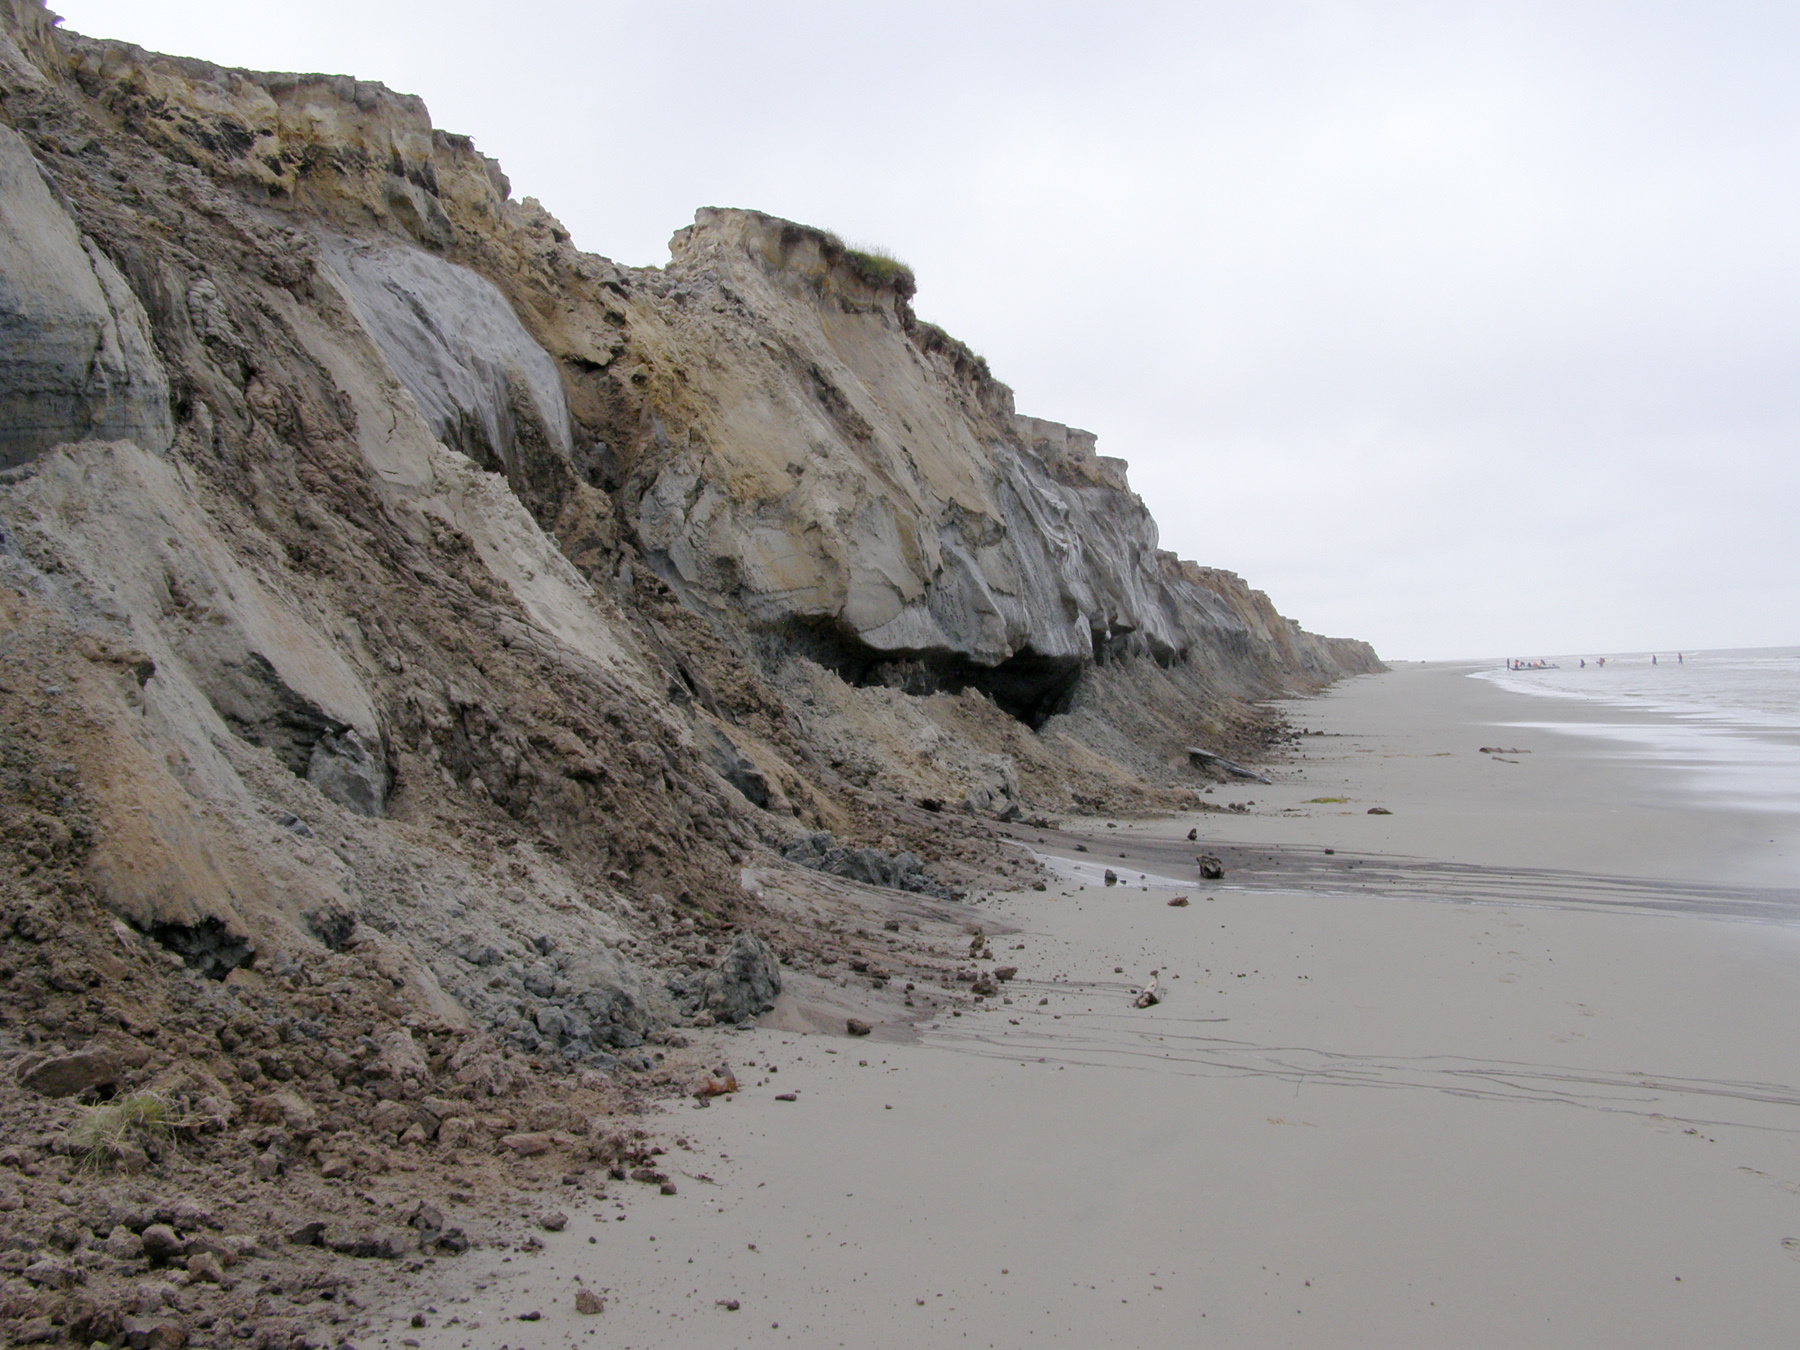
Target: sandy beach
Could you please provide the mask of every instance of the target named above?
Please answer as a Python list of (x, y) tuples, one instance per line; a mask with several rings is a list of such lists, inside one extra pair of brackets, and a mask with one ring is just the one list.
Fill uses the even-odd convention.
[[(1467, 678), (1468, 667), (1433, 664), (1355, 679), (1286, 710), (1304, 735), (1264, 783), (1219, 784), (1207, 799), (1244, 811), (1013, 833), (1052, 867), (1051, 885), (967, 906), (1017, 975), (985, 1009), (857, 1039), (765, 1028), (714, 1035), (744, 1090), (702, 1111), (688, 1102), (644, 1119), (645, 1129), (680, 1141), (659, 1162), (678, 1192), (584, 1176), (542, 1195), (569, 1218), (537, 1251), (485, 1249), (435, 1266), (392, 1308), (385, 1344), (433, 1347), (861, 1345), (1618, 1346), (1769, 1343), (1792, 1336), (1800, 1279), (1800, 930), (1795, 817), (1710, 806), (1591, 739), (1516, 726), (1588, 713)], [(1226, 861), (1222, 882), (1193, 881), (1201, 849)], [(1154, 969), (1165, 999), (1150, 1009), (1130, 1005)], [(575, 1312), (580, 1287), (605, 1298), (601, 1314)], [(946, 911), (932, 940), (967, 943)]]

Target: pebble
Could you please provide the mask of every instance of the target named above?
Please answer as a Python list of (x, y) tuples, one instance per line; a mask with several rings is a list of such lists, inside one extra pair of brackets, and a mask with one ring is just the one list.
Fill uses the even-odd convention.
[(575, 1298), (575, 1308), (578, 1314), (589, 1315), (598, 1314), (604, 1310), (604, 1300), (590, 1290), (583, 1288), (577, 1291)]

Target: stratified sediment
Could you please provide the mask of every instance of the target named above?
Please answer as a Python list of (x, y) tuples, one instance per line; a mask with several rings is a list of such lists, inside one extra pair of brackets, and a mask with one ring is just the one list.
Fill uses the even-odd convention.
[[(1160, 552), (1152, 517), (1090, 434), (1020, 415), (979, 357), (911, 312), (912, 276), (816, 230), (743, 210), (701, 210), (662, 269), (627, 269), (585, 252), (466, 139), (433, 128), (420, 101), (350, 78), (235, 71), (63, 32), (33, 0), (0, 6), (0, 830), (5, 840), (0, 949), (0, 1178), (0, 1324), (11, 1337), (148, 1338), (164, 1321), (197, 1343), (300, 1344), (357, 1260), (438, 1258), (487, 1236), (447, 1220), (442, 1195), (554, 1174), (622, 1178), (654, 1156), (628, 1117), (648, 1094), (685, 1091), (703, 1062), (690, 1028), (767, 1008), (793, 962), (875, 998), (907, 963), (934, 970), (925, 934), (952, 911), (905, 911), (881, 949), (846, 916), (877, 891), (936, 906), (998, 877), (1030, 878), (995, 821), (1173, 806), (1197, 786), (1186, 744), (1244, 753), (1274, 733), (1260, 702), (1378, 665), (1367, 645), (1306, 635), (1236, 577)], [(241, 1273), (276, 1249), (295, 1270), (277, 1292)]]

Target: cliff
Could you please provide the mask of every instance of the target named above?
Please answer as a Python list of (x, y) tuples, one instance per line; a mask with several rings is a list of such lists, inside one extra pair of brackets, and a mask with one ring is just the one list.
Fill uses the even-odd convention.
[[(672, 241), (668, 268), (630, 270), (586, 253), (467, 140), (433, 128), (420, 101), (350, 78), (230, 70), (60, 31), (33, 0), (4, 0), (0, 15), (0, 647), (0, 819), (8, 849), (5, 1049), (31, 1072), (105, 1033), (136, 1046), (97, 1088), (201, 1082), (225, 1122), (269, 1108), (274, 1083), (306, 1084), (343, 1131), (378, 1101), (525, 1095), (529, 1074), (586, 1070), (596, 1104), (682, 1039), (674, 1027), (730, 1009), (728, 968), (837, 949), (829, 924), (800, 939), (779, 898), (809, 883), (783, 854), (936, 895), (996, 876), (995, 815), (1176, 806), (1197, 784), (1181, 747), (1201, 738), (1231, 750), (1272, 734), (1259, 702), (1380, 666), (1367, 645), (1306, 635), (1236, 577), (1161, 552), (1151, 515), (1091, 434), (1021, 415), (982, 359), (911, 311), (912, 275), (820, 231), (745, 210), (702, 210)], [(356, 1008), (357, 1035), (291, 1031), (332, 1002)], [(298, 1166), (313, 1127), (270, 1142), (270, 1175)], [(766, 947), (719, 962), (726, 935), (749, 928), (776, 938)], [(230, 1048), (254, 1025), (268, 1053), (233, 1059)], [(831, 853), (817, 830), (870, 847)]]

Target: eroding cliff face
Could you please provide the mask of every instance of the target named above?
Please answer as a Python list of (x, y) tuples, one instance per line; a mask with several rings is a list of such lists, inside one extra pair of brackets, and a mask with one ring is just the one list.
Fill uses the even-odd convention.
[(1284, 624), (1273, 633), (1195, 571), (1158, 550), (1155, 521), (1127, 484), (1125, 462), (1096, 455), (1092, 434), (1013, 413), (1012, 397), (967, 350), (910, 312), (910, 279), (870, 279), (829, 235), (748, 211), (705, 210), (673, 239), (667, 275), (640, 285), (627, 352), (639, 361), (651, 431), (640, 440), (624, 506), (652, 563), (692, 603), (773, 630), (808, 632), (819, 656), (854, 681), (892, 683), (916, 693), (974, 686), (1034, 726), (1064, 708), (1083, 674), (1107, 659), (1150, 659), (1163, 667), (1222, 657), (1249, 685), (1324, 678), (1372, 663), (1372, 653), (1323, 643)]
[(0, 3), (0, 650), (0, 815), (56, 840), (57, 886), (15, 877), (35, 933), (105, 915), (209, 977), (262, 969), (302, 991), (359, 961), (387, 1018), (492, 1033), (516, 1050), (597, 1066), (666, 1033), (682, 998), (702, 989), (725, 932), (769, 921), (771, 884), (744, 869), (826, 854), (909, 861), (909, 890), (959, 891), (981, 855), (959, 841), (975, 817), (1172, 805), (1193, 783), (1182, 745), (1255, 736), (1253, 701), (1376, 667), (1367, 646), (1306, 635), (1237, 578), (1160, 552), (1153, 518), (1090, 434), (1016, 414), (1011, 393), (971, 351), (911, 312), (911, 277), (812, 229), (745, 210), (704, 210), (674, 239), (667, 269), (626, 269), (583, 252), (465, 139), (433, 129), (420, 102), (354, 79), (234, 71), (56, 31), (33, 0)]

